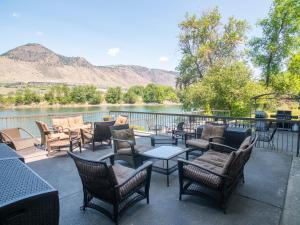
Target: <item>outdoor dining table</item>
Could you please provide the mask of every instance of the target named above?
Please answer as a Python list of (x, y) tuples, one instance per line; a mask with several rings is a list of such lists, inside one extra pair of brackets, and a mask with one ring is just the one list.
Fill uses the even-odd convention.
[(7, 145), (3, 143), (0, 143), (0, 159), (16, 158), (22, 161), (23, 163), (24, 161), (24, 157), (20, 155), (14, 150)]

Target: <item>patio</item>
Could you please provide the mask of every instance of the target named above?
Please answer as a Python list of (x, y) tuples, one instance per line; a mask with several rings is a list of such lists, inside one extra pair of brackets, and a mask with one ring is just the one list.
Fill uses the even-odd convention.
[[(241, 183), (233, 194), (228, 204), (227, 214), (225, 214), (211, 202), (194, 196), (184, 196), (182, 201), (178, 201), (178, 196), (179, 188), (177, 171), (170, 176), (170, 187), (166, 187), (166, 176), (153, 172), (152, 173), (150, 192), (150, 203), (148, 206), (145, 200), (138, 203), (125, 212), (121, 218), (119, 224), (124, 225), (142, 224), (149, 225), (162, 225), (203, 224), (212, 225), (216, 224), (241, 225), (254, 225), (252, 224), (268, 225), (279, 224), (283, 210), (290, 170), (292, 162), (292, 156), (285, 154), (255, 149), (245, 169), (245, 184)], [(79, 211), (82, 204), (82, 185), (75, 165), (72, 159), (66, 156), (61, 156), (36, 161), (26, 164), (30, 167), (59, 191), (60, 205), (60, 225), (115, 224), (101, 213), (89, 208), (85, 212)], [(81, 155), (90, 159), (95, 159), (112, 151), (109, 147), (101, 148), (94, 152), (88, 149), (84, 150)], [(137, 141), (145, 143), (151, 140), (142, 138)]]

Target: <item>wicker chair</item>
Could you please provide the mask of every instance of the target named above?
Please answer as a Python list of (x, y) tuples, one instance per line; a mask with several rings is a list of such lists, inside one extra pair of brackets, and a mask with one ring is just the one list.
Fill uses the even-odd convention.
[[(0, 137), (2, 142), (5, 143), (11, 147), (16, 150), (21, 150), (33, 147), (39, 144), (39, 141), (28, 131), (22, 128), (18, 127), (19, 128), (11, 128), (5, 129), (0, 131)], [(24, 133), (29, 137), (24, 137)]]
[(129, 129), (128, 125), (125, 129), (124, 124), (123, 127), (118, 126), (114, 126), (110, 127), (111, 132), (112, 136), (113, 146), (116, 160), (123, 160), (127, 162), (133, 167), (135, 168), (142, 164), (142, 156), (138, 153), (144, 152), (150, 149), (151, 148), (150, 144), (149, 146), (143, 145), (138, 145), (136, 144), (135, 135), (133, 129)]
[(198, 132), (192, 133), (186, 133), (185, 135), (185, 139), (186, 147), (188, 147), (192, 149), (188, 152), (191, 154), (192, 150), (199, 151), (200, 149), (201, 153), (208, 150), (209, 144), (211, 142), (223, 143), (224, 139), (224, 133), (226, 126), (222, 125), (206, 124), (204, 126), (201, 134), (196, 133)]
[[(118, 164), (114, 164), (114, 154), (112, 153), (96, 161), (84, 159), (70, 152), (67, 153), (73, 158), (80, 175), (83, 187), (83, 194), (84, 196), (82, 210), (89, 208), (96, 209), (111, 219), (117, 224), (120, 216), (128, 207), (141, 200), (146, 198), (149, 204), (149, 192), (151, 176), (152, 164), (150, 161), (135, 170)], [(91, 202), (93, 198), (100, 200), (113, 206), (112, 213), (100, 205)], [(110, 159), (110, 164), (104, 161)]]
[(94, 124), (94, 128), (93, 130), (87, 129), (80, 129), (81, 138), (82, 146), (83, 148), (84, 144), (91, 143), (92, 143), (92, 150), (94, 151), (96, 142), (100, 142), (102, 144), (103, 141), (107, 142), (108, 145), (111, 146), (111, 134), (110, 129), (109, 127), (114, 125), (115, 121), (109, 121), (105, 122), (95, 122)]
[(238, 150), (231, 147), (216, 143), (210, 143), (210, 149), (201, 156), (191, 161), (180, 159), (178, 160), (179, 180), (180, 189), (179, 198), (181, 200), (183, 195), (194, 195), (205, 196), (215, 198), (220, 197), (216, 199), (223, 210), (226, 214), (226, 204), (228, 199), (240, 180), (245, 181), (244, 176), (244, 166), (249, 159), (253, 148), (257, 140), (257, 137), (252, 139), (250, 135), (244, 141)]
[(68, 148), (72, 152), (74, 148), (79, 147), (81, 153), (81, 144), (80, 139), (77, 132), (73, 133), (71, 132), (70, 131), (68, 135), (64, 133), (55, 133), (54, 131), (50, 130), (47, 124), (41, 121), (36, 121), (36, 125), (38, 126), (41, 136), (41, 143), (45, 148), (48, 152), (48, 156), (50, 156), (53, 151), (59, 151), (63, 148)]

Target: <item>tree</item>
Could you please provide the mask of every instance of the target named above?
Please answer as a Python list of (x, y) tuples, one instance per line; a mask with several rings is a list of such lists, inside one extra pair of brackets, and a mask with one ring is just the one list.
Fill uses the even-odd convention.
[(73, 88), (72, 87), (71, 94), (71, 98), (73, 102), (78, 103), (85, 103), (87, 101), (86, 94), (85, 95), (86, 88), (83, 86), (77, 86)]
[(251, 72), (244, 62), (235, 62), (229, 65), (224, 65), (222, 64), (213, 66), (202, 80), (192, 85), (185, 90), (183, 101), (183, 105), (185, 109), (209, 109), (230, 110), (231, 116), (242, 116), (249, 115), (250, 105), (250, 98), (266, 91), (264, 87), (251, 79)]
[(298, 95), (300, 92), (300, 77), (298, 74), (294, 74), (290, 72), (284, 72), (282, 73), (275, 75), (277, 76), (272, 76), (270, 81), (273, 88), (276, 91), (283, 94), (291, 94)]
[(108, 88), (105, 98), (106, 102), (108, 103), (117, 104), (115, 103), (120, 103), (122, 99), (122, 92), (120, 87), (111, 87), (109, 88)]
[(22, 91), (18, 90), (17, 91), (15, 95), (14, 100), (14, 101), (16, 105), (24, 104), (23, 103), (23, 95)]
[(285, 61), (293, 52), (299, 48), (300, 20), (300, 0), (274, 0), (273, 4), (270, 10), (268, 17), (260, 21), (258, 24), (262, 29), (262, 37), (255, 37), (250, 42), (250, 55), (254, 63), (260, 67), (261, 67), (266, 85), (268, 86), (270, 82), (270, 77), (279, 73)]
[(296, 74), (300, 76), (300, 52), (296, 53), (298, 54), (293, 55), (293, 56), (290, 60), (288, 67), (288, 71), (293, 74)]
[(101, 103), (103, 101), (103, 97), (101, 92), (99, 91), (95, 91), (88, 99), (88, 103), (92, 105), (96, 105)]
[(145, 88), (144, 92), (143, 99), (145, 103), (162, 103), (163, 101), (163, 93), (162, 88), (157, 86), (158, 85), (152, 84), (148, 84)]
[(177, 69), (180, 73), (180, 75), (177, 79), (177, 87), (184, 88), (204, 77), (206, 73), (214, 64), (222, 62), (225, 64), (238, 59), (241, 57), (241, 53), (239, 49), (240, 45), (244, 43), (246, 38), (245, 34), (248, 28), (246, 21), (242, 20), (238, 20), (232, 17), (230, 17), (227, 24), (221, 24), (221, 16), (217, 7), (211, 11), (205, 13), (198, 19), (196, 15), (186, 16), (186, 20), (180, 23), (179, 26), (181, 30), (180, 37), (180, 48), (183, 56)]
[(123, 101), (126, 103), (132, 104), (136, 103), (138, 99), (138, 95), (134, 93), (135, 92), (129, 89), (124, 95), (123, 97)]

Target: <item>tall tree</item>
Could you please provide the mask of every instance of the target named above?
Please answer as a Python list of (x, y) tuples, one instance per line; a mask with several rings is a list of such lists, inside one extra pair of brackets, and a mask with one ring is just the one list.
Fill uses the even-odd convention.
[(299, 47), (300, 21), (300, 0), (274, 0), (271, 8), (268, 17), (259, 21), (258, 25), (262, 27), (262, 37), (256, 37), (251, 40), (250, 43), (251, 48), (250, 53), (255, 64), (262, 68), (262, 70), (266, 85), (269, 85), (271, 75), (279, 73), (286, 59)]
[(246, 21), (242, 20), (238, 20), (232, 17), (231, 16), (226, 24), (221, 24), (221, 16), (217, 7), (212, 10), (205, 13), (199, 18), (195, 15), (187, 15), (185, 20), (179, 24), (181, 30), (179, 43), (181, 51), (183, 55), (177, 70), (181, 73), (177, 80), (177, 86), (181, 88), (186, 87), (202, 78), (211, 66), (212, 67), (217, 62), (223, 61), (224, 63), (233, 60), (235, 60), (241, 56), (239, 49), (239, 46), (244, 43), (246, 38), (245, 34), (248, 28)]

